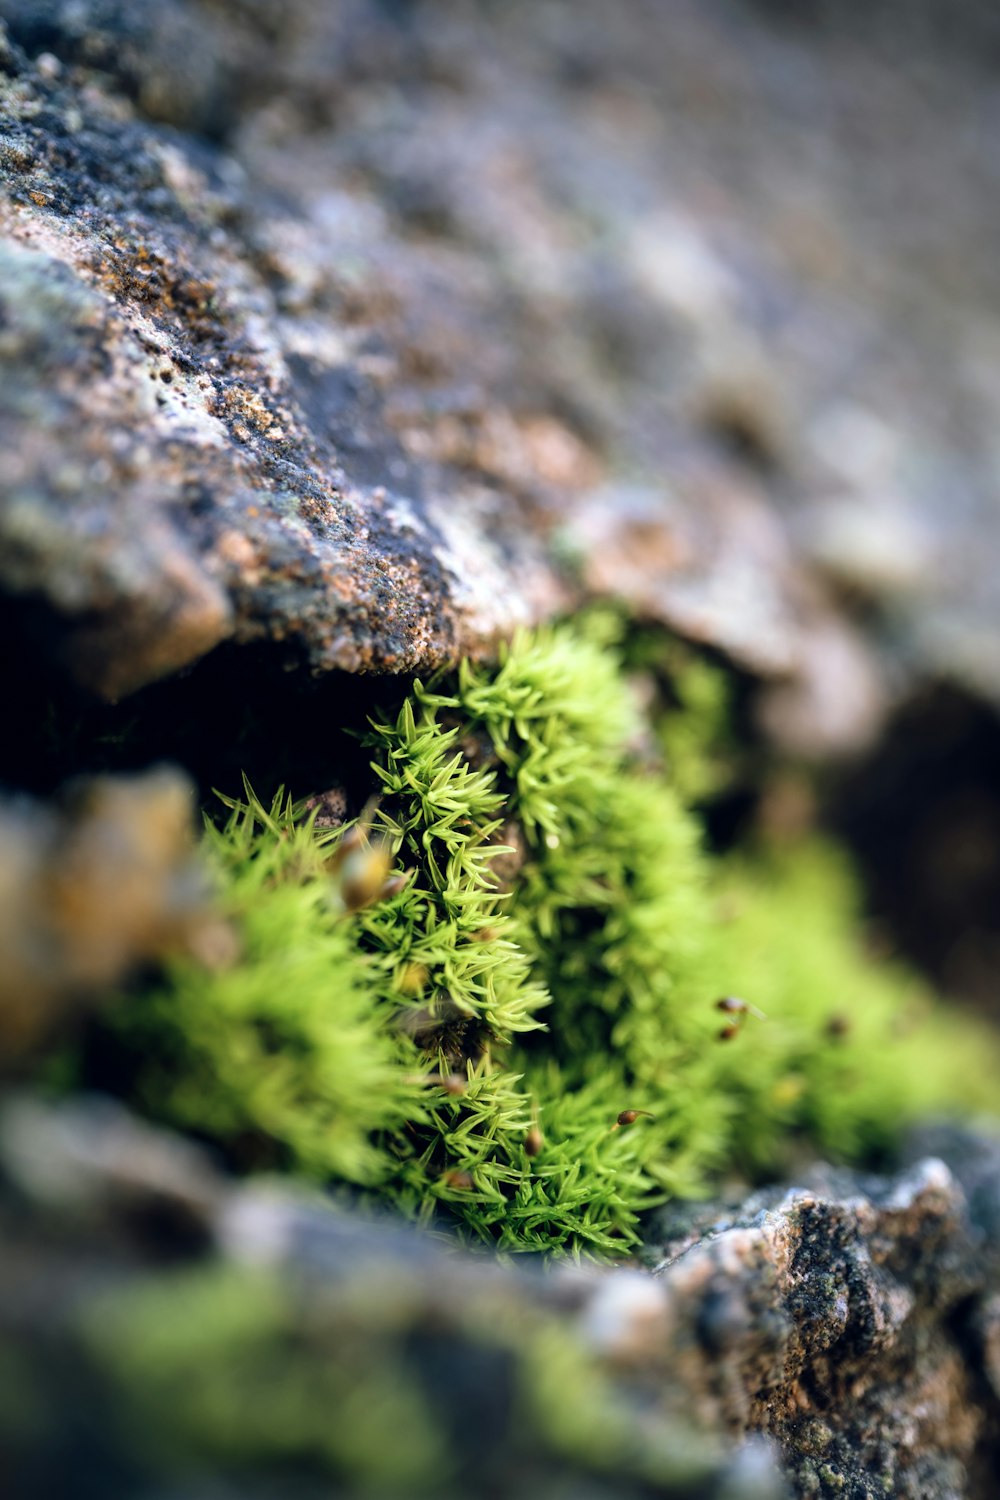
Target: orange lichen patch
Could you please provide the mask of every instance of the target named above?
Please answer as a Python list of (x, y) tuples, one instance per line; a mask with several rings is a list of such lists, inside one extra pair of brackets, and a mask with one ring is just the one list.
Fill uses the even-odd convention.
[(241, 577), (248, 583), (258, 582), (260, 570), (260, 555), (259, 550), (252, 540), (243, 533), (235, 530), (227, 530), (221, 534), (216, 543), (215, 550), (218, 556), (226, 563), (239, 570)]
[(194, 274), (184, 255), (158, 250), (120, 234), (111, 244), (102, 246), (100, 255), (93, 257), (93, 270), (99, 286), (121, 304), (138, 304), (146, 314), (164, 319), (181, 334), (185, 345), (189, 342), (195, 347), (220, 343), (225, 337), (218, 309), (218, 287), (212, 279)]
[(229, 420), (233, 434), (245, 442), (255, 431), (271, 441), (277, 441), (286, 437), (291, 423), (290, 413), (284, 410), (278, 415), (270, 410), (259, 393), (246, 386), (232, 385), (223, 390), (218, 397), (217, 407), (220, 415)]

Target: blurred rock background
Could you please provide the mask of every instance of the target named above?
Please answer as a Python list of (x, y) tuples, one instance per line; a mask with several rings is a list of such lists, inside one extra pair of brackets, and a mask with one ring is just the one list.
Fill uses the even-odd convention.
[[(497, 633), (606, 591), (724, 655), (754, 680), (757, 722), (788, 753), (819, 760), (877, 752), (880, 777), (847, 784), (842, 823), (870, 863), (877, 902), (921, 961), (951, 988), (987, 1001), (996, 954), (1000, 816), (992, 743), (1000, 682), (994, 571), (1000, 330), (994, 257), (996, 23), (988, 6), (722, 3), (537, 4), (295, 3), (287, 5), (3, 0), (0, 484), (8, 655), (6, 696), (26, 714), (41, 671), (116, 700), (207, 656), (215, 673), (222, 643), (272, 650), (279, 668), (415, 670), (490, 646)], [(37, 756), (11, 746), (9, 780), (43, 779)]]
[[(70, 776), (180, 760), (201, 790), (294, 763), (317, 792), (328, 751), (316, 724), (362, 714), (378, 673), (408, 674), (491, 649), (511, 629), (609, 594), (729, 663), (737, 677), (751, 763), (718, 821), (800, 816), (803, 766), (822, 814), (860, 854), (880, 930), (958, 999), (995, 1010), (1000, 934), (1000, 507), (999, 18), (985, 0), (623, 0), (424, 0), (232, 0), (0, 0), (0, 690), (6, 710), (0, 777), (12, 800), (2, 816), (11, 1051), (20, 1049), (25, 996), (57, 1010), (36, 955), (91, 920), (71, 902), (59, 931), (34, 929), (27, 890), (59, 888), (66, 839), (96, 899), (102, 881), (134, 891), (99, 954), (69, 956), (99, 976), (153, 959), (166, 933), (203, 943), (179, 783), (108, 789), (58, 811), (45, 800)], [(947, 1388), (971, 1422), (948, 1449), (942, 1416), (911, 1481), (885, 1469), (888, 1494), (982, 1494), (996, 1432), (996, 1292), (981, 1266), (961, 1283), (930, 1255), (914, 1305), (959, 1322), (969, 1370)], [(866, 1494), (877, 1464), (854, 1473), (842, 1455), (791, 1469), (802, 1493)], [(123, 800), (147, 797), (142, 840), (129, 833)], [(788, 1455), (820, 1442), (777, 1425)], [(135, 1493), (178, 1494), (145, 1475)]]

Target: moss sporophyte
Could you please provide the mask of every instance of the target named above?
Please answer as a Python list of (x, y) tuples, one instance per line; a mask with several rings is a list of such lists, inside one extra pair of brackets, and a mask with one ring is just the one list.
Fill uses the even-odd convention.
[[(237, 1150), (250, 1141), (266, 1165), (378, 1194), (419, 1219), (448, 1212), (465, 1232), (508, 1249), (617, 1255), (634, 1243), (641, 1210), (670, 1195), (699, 1195), (722, 1168), (773, 1168), (791, 1136), (806, 1134), (821, 1152), (858, 1160), (887, 1147), (908, 1117), (936, 1106), (988, 1104), (983, 1034), (935, 1006), (910, 974), (863, 955), (850, 873), (837, 849), (815, 842), (741, 861), (710, 859), (681, 788), (694, 784), (699, 736), (709, 765), (719, 705), (702, 680), (655, 729), (666, 754), (650, 765), (651, 734), (624, 669), (613, 621), (599, 617), (516, 637), (493, 668), (464, 664), (453, 677), (416, 687), (393, 718), (374, 721), (367, 736), (381, 800), (360, 826), (327, 830), (284, 793), (265, 808), (250, 791), (204, 839), (242, 944), (239, 961), (215, 970), (175, 960), (158, 986), (124, 997), (106, 1020), (129, 1063), (133, 1100), (151, 1114)], [(682, 746), (683, 776), (675, 774), (669, 746)]]

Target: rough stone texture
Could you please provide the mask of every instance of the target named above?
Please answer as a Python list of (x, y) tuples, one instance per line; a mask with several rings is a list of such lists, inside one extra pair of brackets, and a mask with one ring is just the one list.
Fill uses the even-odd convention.
[(644, 1328), (636, 1322), (631, 1355), (644, 1367), (669, 1350), (667, 1366), (701, 1416), (733, 1434), (765, 1433), (779, 1444), (786, 1473), (798, 1495), (843, 1495), (848, 1500), (887, 1495), (920, 1499), (991, 1495), (1000, 1458), (1000, 1410), (995, 1383), (996, 1301), (1000, 1212), (1000, 1141), (938, 1130), (931, 1141), (955, 1162), (954, 1173), (940, 1156), (925, 1157), (896, 1178), (877, 1179), (823, 1169), (807, 1176), (802, 1186), (758, 1194), (723, 1215), (717, 1209), (665, 1214), (653, 1239), (663, 1244), (657, 1268), (665, 1297)]
[[(56, 61), (31, 69), (7, 43), (2, 88), (4, 193), (0, 208), (0, 495), (3, 501), (2, 580), (16, 594), (42, 600), (71, 626), (57, 645), (80, 681), (113, 698), (193, 661), (226, 637), (292, 639), (315, 666), (404, 670), (432, 665), (493, 640), (496, 631), (554, 609), (562, 596), (512, 504), (494, 525), (495, 494), (412, 463), (387, 421), (365, 362), (379, 363), (343, 305), (346, 288), (295, 286), (306, 305), (284, 320), (275, 287), (282, 273), (264, 267), (245, 174), (233, 159), (139, 121), (123, 99)], [(291, 226), (317, 259), (330, 255), (331, 274), (361, 247), (312, 245), (312, 227), (295, 218)]]
[[(774, 1500), (783, 1492), (769, 1450), (794, 1495), (989, 1500), (1000, 1458), (1000, 1139), (948, 1128), (914, 1138), (915, 1165), (887, 1179), (821, 1168), (732, 1204), (673, 1208), (650, 1225), (644, 1266), (601, 1271), (565, 1265), (542, 1275), (521, 1263), (506, 1268), (405, 1226), (369, 1220), (289, 1187), (233, 1184), (192, 1144), (137, 1123), (109, 1100), (81, 1100), (53, 1109), (26, 1096), (8, 1098), (0, 1115), (0, 1328), (14, 1350), (31, 1349), (35, 1379), (55, 1381), (54, 1356), (64, 1397), (88, 1366), (73, 1333), (91, 1299), (178, 1263), (270, 1268), (289, 1288), (302, 1349), (331, 1336), (387, 1338), (390, 1348), (423, 1351), (410, 1373), (457, 1434), (457, 1492), (490, 1474), (490, 1494), (536, 1493), (631, 1494)], [(614, 1475), (583, 1457), (574, 1477), (530, 1433), (512, 1428), (507, 1374), (483, 1351), (552, 1325), (578, 1341), (580, 1365), (591, 1358), (634, 1422), (628, 1458)], [(120, 1435), (109, 1415), (105, 1370), (79, 1418), (89, 1422), (95, 1498), (112, 1492)], [(23, 1473), (58, 1483), (81, 1452), (77, 1422), (35, 1470), (9, 1416), (0, 1438), (14, 1438)], [(156, 1421), (138, 1440), (148, 1465), (157, 1463)], [(235, 1475), (218, 1471), (206, 1493), (226, 1493)], [(266, 1496), (280, 1479), (257, 1475)], [(172, 1413), (160, 1411), (158, 1422), (170, 1432)]]
[[(0, 588), (26, 657), (60, 662), (83, 688), (115, 700), (230, 643), (274, 642), (314, 671), (424, 671), (594, 594), (625, 595), (633, 609), (708, 645), (767, 683), (762, 721), (786, 747), (827, 754), (869, 743), (891, 702), (942, 676), (1000, 704), (996, 555), (1000, 412), (994, 76), (1000, 29), (989, 5), (751, 0), (547, 0), (546, 4), (291, 0), (0, 0)], [(434, 1241), (353, 1219), (322, 1202), (232, 1185), (195, 1149), (91, 1104), (56, 1115), (18, 1104), (6, 1109), (0, 1145), (0, 1330), (40, 1381), (2, 1391), (0, 1449), (14, 1438), (20, 1494), (177, 1495), (171, 1480), (139, 1471), (72, 1322), (91, 1295), (173, 1260), (268, 1264), (297, 1288), (296, 1340), (337, 1343), (363, 1281), (375, 1309), (397, 1297), (399, 1344), (420, 1344), (432, 1406), (450, 1412), (462, 1494), (490, 1472), (496, 1493), (766, 1497), (778, 1493), (764, 1447), (720, 1457), (726, 1443), (764, 1434), (798, 1494), (988, 1499), (1000, 1459), (1000, 1154), (996, 1142), (943, 1134), (918, 1142), (919, 1164), (890, 1181), (825, 1172), (734, 1205), (662, 1220), (645, 1269), (538, 1277), (454, 1257)], [(186, 792), (164, 780), (128, 790), (106, 784), (75, 814), (7, 805), (0, 809), (4, 1055), (18, 1057), (71, 1003), (177, 942), (218, 942), (188, 850)], [(677, 1456), (675, 1476), (562, 1467), (518, 1432), (489, 1340), (465, 1314), (486, 1302), (498, 1326), (551, 1317), (589, 1342), (639, 1428)], [(328, 1493), (296, 1474), (284, 1484), (197, 1477), (184, 1499)], [(951, 890), (960, 886), (935, 841), (931, 863)], [(681, 1433), (706, 1431), (693, 1460)]]
[(855, 748), (871, 738), (889, 701), (921, 675), (950, 675), (1000, 698), (991, 548), (968, 541), (993, 535), (997, 416), (993, 161), (984, 63), (996, 33), (986, 7), (917, 7), (701, 3), (659, 4), (413, 5), (124, 0), (1, 0), (8, 31), (0, 83), (0, 480), (5, 588), (45, 605), (27, 626), (89, 686), (112, 698), (185, 665), (225, 638), (280, 640), (315, 669), (423, 670), (578, 599), (582, 588), (613, 592), (777, 684), (763, 718), (783, 741), (809, 752)]

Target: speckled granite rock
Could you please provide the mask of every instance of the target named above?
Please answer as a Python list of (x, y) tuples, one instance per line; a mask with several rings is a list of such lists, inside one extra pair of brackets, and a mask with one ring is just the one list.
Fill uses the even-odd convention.
[(887, 1495), (928, 1500), (991, 1495), (1000, 1456), (1000, 1405), (992, 1381), (1000, 1203), (1000, 1142), (956, 1131), (935, 1133), (932, 1142), (954, 1161), (954, 1172), (940, 1156), (924, 1157), (896, 1178), (881, 1179), (822, 1169), (806, 1176), (801, 1187), (764, 1192), (721, 1214), (718, 1209), (664, 1214), (654, 1237), (663, 1247), (656, 1267), (664, 1298), (644, 1331), (637, 1323), (634, 1348), (641, 1363), (669, 1349), (669, 1370), (701, 1414), (733, 1434), (764, 1432), (779, 1444), (785, 1471), (800, 1496), (839, 1494), (850, 1500)]
[[(32, 69), (7, 45), (3, 89), (5, 191), (0, 208), (0, 496), (2, 500), (2, 577), (8, 591), (46, 602), (60, 635), (57, 646), (79, 680), (112, 698), (188, 664), (229, 636), (294, 639), (317, 667), (405, 669), (449, 659), (557, 603), (550, 580), (532, 607), (533, 543), (510, 516), (501, 522), (507, 556), (474, 495), (443, 513), (415, 475), (345, 349), (317, 366), (311, 354), (282, 347), (275, 300), (236, 221), (247, 198), (243, 174), (231, 160), (140, 123), (125, 102), (61, 68)], [(333, 420), (372, 457), (362, 477), (349, 478), (329, 440)], [(296, 368), (306, 386), (304, 405), (294, 391)]]
[(995, 699), (995, 594), (979, 537), (989, 532), (998, 393), (989, 373), (993, 342), (989, 132), (962, 125), (989, 108), (971, 25), (942, 29), (933, 3), (896, 35), (891, 4), (866, 11), (860, 48), (837, 6), (810, 6), (807, 25), (780, 5), (651, 4), (520, 7), (293, 3), (90, 0), (4, 0), (0, 198), (0, 480), (3, 587), (34, 603), (25, 632), (90, 687), (113, 698), (190, 663), (224, 639), (279, 641), (314, 670), (423, 670), (596, 592), (613, 592), (777, 685), (761, 711), (772, 733), (797, 750), (827, 754), (869, 742), (890, 700), (923, 674), (952, 674)]

